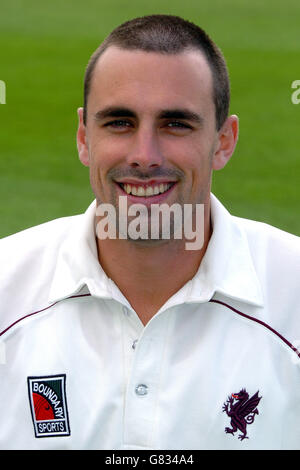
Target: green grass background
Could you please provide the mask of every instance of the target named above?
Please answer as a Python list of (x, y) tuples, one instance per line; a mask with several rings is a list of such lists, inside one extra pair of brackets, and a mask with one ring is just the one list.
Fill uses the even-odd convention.
[(75, 137), (77, 125), (77, 107), (81, 106), (84, 69), (91, 54), (110, 31), (120, 23), (136, 16), (157, 13), (176, 14), (195, 22), (206, 30), (225, 54), (230, 72), (232, 93), (231, 111), (240, 117), (240, 136), (236, 151), (226, 168), (214, 174), (213, 191), (231, 212), (239, 216), (264, 221), (300, 236), (299, 202), (300, 148), (300, 106), (291, 103), (291, 83), (300, 78), (300, 0), (254, 0), (250, 1), (238, 0), (139, 1), (107, 0), (53, 0), (49, 1), (25, 0), (0, 0), (0, 80), (5, 81), (7, 89), (6, 104), (0, 107), (0, 237), (58, 217), (75, 214), (84, 211), (93, 198), (89, 183), (88, 171), (78, 160)]

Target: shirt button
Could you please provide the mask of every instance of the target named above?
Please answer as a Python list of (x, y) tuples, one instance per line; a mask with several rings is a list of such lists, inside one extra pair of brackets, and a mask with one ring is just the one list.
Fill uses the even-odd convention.
[(148, 387), (144, 384), (139, 384), (135, 389), (135, 393), (139, 396), (143, 396), (148, 394)]
[(134, 349), (135, 350), (137, 342), (139, 341), (137, 339), (133, 341), (132, 345), (132, 349)]

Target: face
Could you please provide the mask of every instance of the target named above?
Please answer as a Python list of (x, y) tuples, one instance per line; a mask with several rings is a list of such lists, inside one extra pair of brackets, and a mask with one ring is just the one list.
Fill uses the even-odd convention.
[(220, 131), (216, 130), (215, 108), (213, 100), (212, 73), (202, 53), (193, 50), (174, 55), (123, 50), (116, 47), (109, 47), (99, 59), (94, 70), (88, 102), (86, 127), (82, 120), (82, 109), (79, 110), (79, 126), (77, 136), (78, 151), (81, 162), (90, 168), (90, 181), (97, 203), (111, 203), (118, 209), (119, 195), (126, 196), (128, 205), (139, 203), (146, 205), (166, 203), (170, 205), (174, 203), (184, 204), (209, 203), (212, 170), (223, 168), (233, 152), (237, 136), (237, 116), (230, 116)]

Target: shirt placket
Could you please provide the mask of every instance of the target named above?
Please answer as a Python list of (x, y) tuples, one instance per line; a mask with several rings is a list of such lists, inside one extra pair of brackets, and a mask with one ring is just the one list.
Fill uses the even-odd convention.
[(123, 445), (125, 449), (144, 448), (150, 448), (154, 445), (156, 424), (158, 419), (157, 408), (160, 390), (160, 380), (164, 363), (164, 351), (166, 344), (169, 319), (169, 315), (165, 312), (152, 319), (146, 326), (138, 340), (133, 341), (131, 345), (131, 364), (128, 376), (124, 407), (124, 414)]

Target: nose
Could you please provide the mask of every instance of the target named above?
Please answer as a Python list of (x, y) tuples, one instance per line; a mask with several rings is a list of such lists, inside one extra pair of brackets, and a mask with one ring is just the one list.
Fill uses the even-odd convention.
[(157, 133), (154, 129), (144, 127), (140, 127), (135, 133), (132, 144), (129, 151), (127, 155), (127, 162), (130, 166), (143, 169), (147, 169), (161, 166), (164, 160), (163, 155), (161, 151), (159, 143), (159, 139)]

